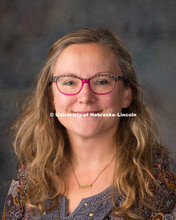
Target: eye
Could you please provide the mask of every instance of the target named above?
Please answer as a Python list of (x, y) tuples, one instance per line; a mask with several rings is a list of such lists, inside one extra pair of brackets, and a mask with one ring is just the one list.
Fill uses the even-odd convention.
[(104, 80), (106, 79), (102, 80), (97, 80), (96, 84), (99, 85), (107, 85), (109, 83), (108, 80)]
[(67, 81), (63, 82), (63, 85), (71, 85), (76, 84), (72, 81)]
[(62, 84), (62, 85), (66, 85), (70, 86), (77, 85), (77, 82), (73, 80), (65, 80), (67, 81), (63, 81)]

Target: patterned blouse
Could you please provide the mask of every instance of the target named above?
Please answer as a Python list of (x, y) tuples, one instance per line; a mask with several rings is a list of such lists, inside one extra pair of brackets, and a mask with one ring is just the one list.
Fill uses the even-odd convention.
[[(124, 220), (128, 218), (124, 217), (120, 217), (112, 213), (113, 205), (112, 200), (111, 187), (96, 195), (87, 198), (83, 198), (78, 206), (71, 215), (67, 215), (67, 205), (68, 201), (66, 197), (59, 195), (58, 198), (58, 204), (52, 211), (40, 213), (35, 211), (35, 214), (28, 209), (23, 203), (24, 199), (22, 188), (24, 189), (26, 182), (25, 173), (22, 171), (18, 171), (16, 178), (12, 182), (6, 199), (4, 209), (3, 216), (2, 220), (38, 220), (36, 219), (43, 220)], [(176, 163), (172, 160), (168, 158), (164, 158), (162, 161), (158, 159), (154, 165), (154, 172), (160, 173), (159, 177), (157, 180), (160, 186), (157, 190), (155, 194), (156, 201), (156, 210), (151, 210), (145, 207), (144, 207), (136, 214), (140, 214), (146, 220), (176, 220)], [(115, 201), (117, 206), (122, 204), (123, 200), (122, 196), (117, 192), (115, 194)], [(47, 205), (51, 204), (51, 200), (47, 200), (46, 203)]]

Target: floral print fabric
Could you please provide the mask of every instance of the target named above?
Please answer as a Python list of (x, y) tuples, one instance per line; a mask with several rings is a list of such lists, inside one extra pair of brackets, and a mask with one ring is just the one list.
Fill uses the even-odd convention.
[[(159, 183), (159, 187), (155, 190), (156, 206), (156, 210), (154, 211), (144, 207), (136, 214), (140, 214), (146, 220), (176, 220), (176, 163), (172, 160), (166, 157), (161, 161), (160, 159), (156, 159), (154, 166), (154, 175)], [(54, 210), (47, 213), (43, 213), (40, 218), (36, 218), (32, 216), (32, 212), (26, 207), (25, 207), (24, 203), (26, 180), (24, 171), (18, 171), (16, 178), (12, 182), (6, 199), (4, 209), (3, 216), (2, 220), (17, 220), (40, 219), (55, 219), (68, 220), (73, 218), (65, 216), (65, 218), (63, 213), (58, 213), (59, 211)], [(106, 204), (107, 210), (93, 210), (88, 213), (100, 212), (100, 216), (105, 216), (101, 219), (99, 218), (92, 215), (94, 214), (84, 216), (84, 211), (81, 216), (80, 213), (75, 214), (75, 219), (83, 219), (114, 220), (118, 220), (127, 219), (124, 217), (120, 217), (115, 215), (111, 212), (113, 208), (111, 199), (108, 199)], [(88, 198), (85, 202), (88, 204), (94, 200), (91, 199), (95, 198), (95, 201), (100, 200), (103, 202), (102, 197), (103, 199), (105, 191), (109, 195), (110, 188), (101, 193), (96, 196)], [(123, 199), (117, 192), (117, 196), (115, 197), (117, 206), (121, 204)], [(60, 201), (60, 206), (66, 210), (66, 197)], [(89, 212), (85, 210), (85, 214)], [(57, 219), (56, 215), (59, 216)]]

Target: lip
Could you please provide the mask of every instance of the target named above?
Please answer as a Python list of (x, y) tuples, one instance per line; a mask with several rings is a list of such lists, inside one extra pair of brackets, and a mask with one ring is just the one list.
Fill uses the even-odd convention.
[(103, 111), (101, 110), (97, 111), (74, 111), (73, 113), (82, 114), (86, 114), (89, 113), (87, 114), (94, 113), (99, 113)]

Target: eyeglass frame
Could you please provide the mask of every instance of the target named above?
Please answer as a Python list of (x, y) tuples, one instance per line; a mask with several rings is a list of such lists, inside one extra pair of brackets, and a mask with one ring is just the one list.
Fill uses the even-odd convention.
[[(94, 94), (99, 95), (103, 95), (111, 93), (114, 89), (116, 85), (117, 81), (117, 80), (121, 80), (125, 82), (126, 82), (126, 78), (125, 80), (124, 76), (115, 75), (111, 74), (99, 74), (97, 75), (96, 75), (86, 79), (84, 78), (79, 77), (74, 75), (67, 75), (53, 76), (50, 82), (50, 84), (54, 82), (56, 83), (56, 86), (60, 93), (66, 95), (70, 95), (70, 96), (79, 94), (81, 91), (85, 83), (88, 83), (89, 87), (89, 88)], [(115, 83), (111, 91), (110, 91), (106, 93), (97, 93), (93, 91), (90, 85), (90, 80), (99, 76), (109, 76), (114, 78), (115, 79)], [(80, 79), (82, 83), (80, 90), (76, 93), (72, 94), (67, 94), (62, 92), (59, 88), (57, 84), (57, 80), (62, 77), (71, 77)]]

